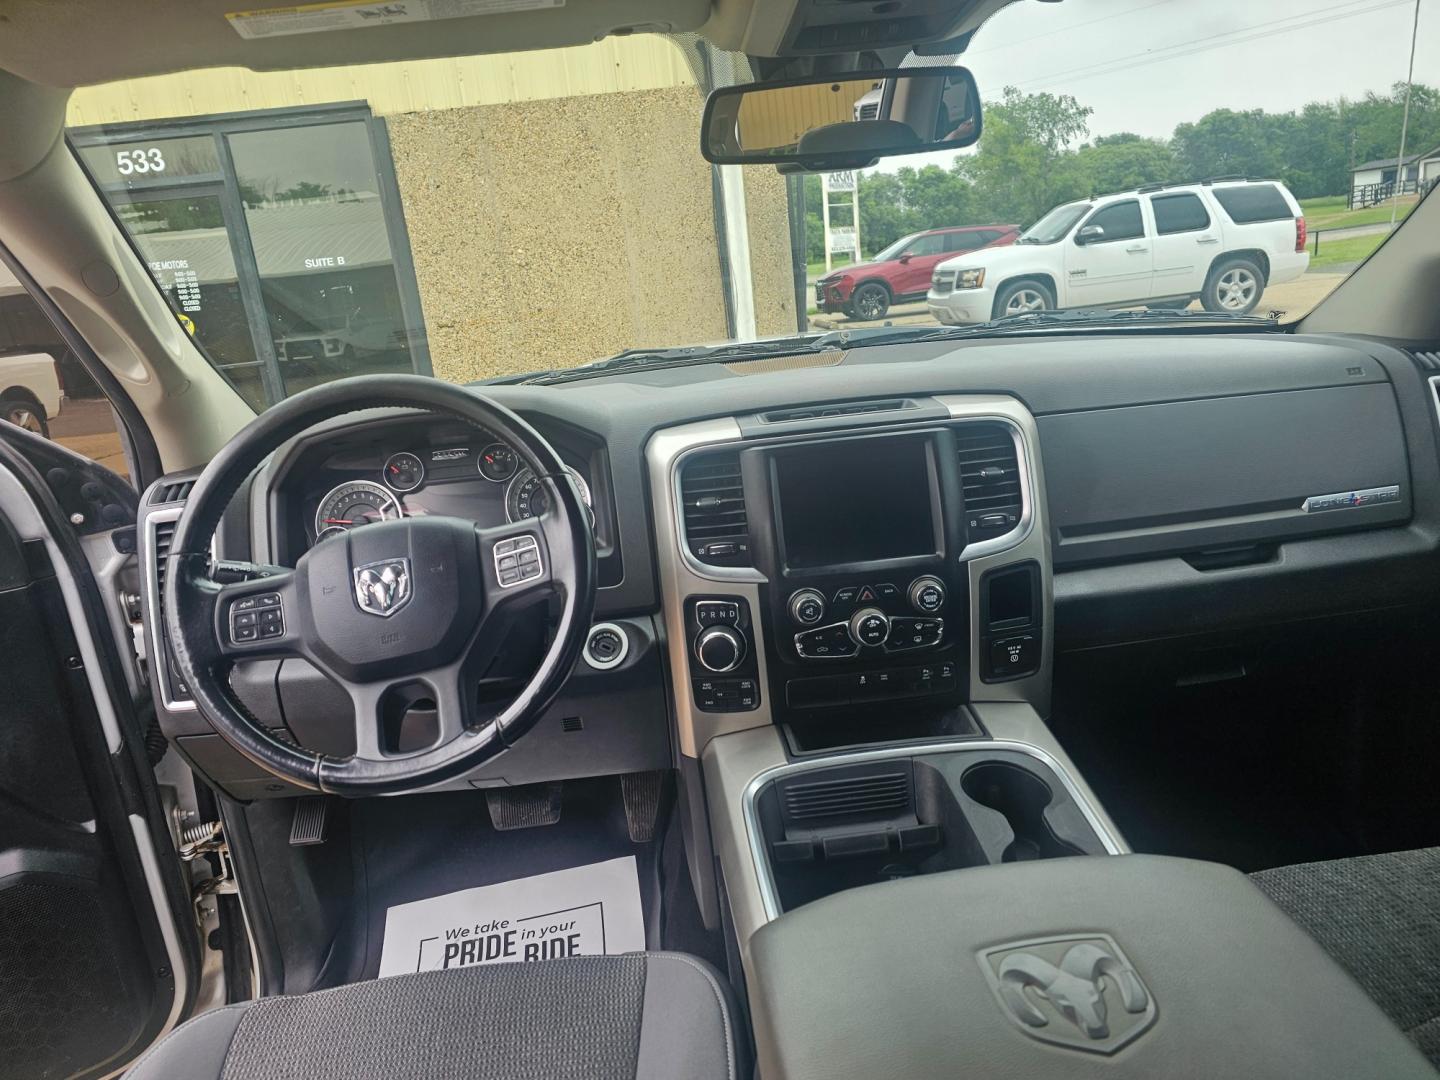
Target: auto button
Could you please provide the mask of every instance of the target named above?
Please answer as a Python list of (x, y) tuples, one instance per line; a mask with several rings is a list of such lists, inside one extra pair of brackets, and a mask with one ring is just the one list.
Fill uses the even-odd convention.
[(856, 645), (875, 646), (883, 644), (889, 634), (890, 620), (883, 612), (876, 608), (865, 608), (856, 612), (849, 622), (849, 632)]

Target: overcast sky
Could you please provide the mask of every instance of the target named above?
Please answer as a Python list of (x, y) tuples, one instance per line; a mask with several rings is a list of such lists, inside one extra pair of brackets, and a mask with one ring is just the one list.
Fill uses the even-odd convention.
[[(1216, 108), (1288, 111), (1312, 101), (1382, 91), (1406, 77), (1415, 0), (1064, 0), (1058, 3), (1018, 0), (985, 23), (960, 61), (972, 69), (985, 99), (997, 96), (1006, 84), (1031, 92), (1069, 93), (1093, 109), (1089, 136), (1125, 131), (1167, 138), (1178, 123), (1195, 119)], [(1440, 0), (1421, 0), (1414, 79), (1440, 86)], [(954, 153), (888, 159), (881, 168), (949, 162)]]

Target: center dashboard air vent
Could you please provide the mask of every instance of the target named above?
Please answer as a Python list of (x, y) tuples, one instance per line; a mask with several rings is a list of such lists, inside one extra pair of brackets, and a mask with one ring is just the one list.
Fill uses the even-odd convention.
[(684, 536), (688, 551), (699, 561), (716, 566), (750, 566), (749, 537), (738, 451), (705, 454), (692, 458), (681, 468), (680, 481)]
[(1019, 525), (1023, 510), (1023, 495), (1014, 434), (1006, 424), (983, 421), (963, 424), (955, 429), (958, 459), (961, 470), (969, 542), (983, 541), (1003, 535)]

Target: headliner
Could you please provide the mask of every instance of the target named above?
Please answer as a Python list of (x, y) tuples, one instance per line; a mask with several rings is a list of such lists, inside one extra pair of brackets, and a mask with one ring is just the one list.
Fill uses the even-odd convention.
[[(282, 6), (271, 0), (0, 0), (0, 67), (37, 85), (72, 87), (199, 68), (233, 66), (262, 71), (344, 65), (542, 49), (586, 44), (617, 31), (683, 32), (699, 30), (712, 15), (710, 0), (564, 0), (564, 6), (246, 40), (225, 17), (226, 13)], [(723, 0), (725, 25), (744, 26), (751, 0)]]

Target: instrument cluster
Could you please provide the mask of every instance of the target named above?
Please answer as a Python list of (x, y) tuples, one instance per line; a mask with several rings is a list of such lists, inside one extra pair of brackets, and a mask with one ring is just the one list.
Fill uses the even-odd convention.
[[(340, 452), (326, 462), (325, 472), (340, 479), (320, 496), (314, 505), (312, 540), (316, 544), (372, 523), (408, 516), (435, 514), (464, 517), (485, 526), (517, 522), (543, 514), (549, 507), (545, 488), (511, 445), (493, 440), (474, 449), (464, 444), (394, 449)], [(572, 466), (570, 472), (594, 520), (590, 483)]]

